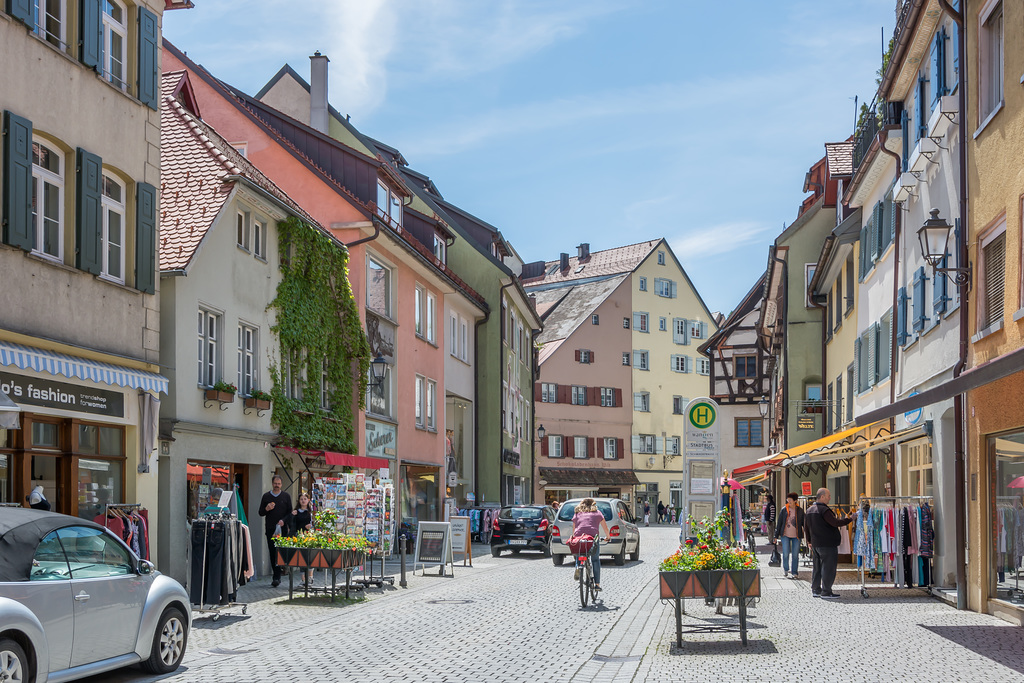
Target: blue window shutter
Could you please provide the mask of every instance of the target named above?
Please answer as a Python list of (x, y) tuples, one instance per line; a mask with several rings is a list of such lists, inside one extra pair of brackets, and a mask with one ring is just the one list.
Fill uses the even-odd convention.
[(677, 283), (674, 281), (670, 281), (671, 293), (670, 291), (671, 298), (676, 298), (677, 296)]
[(925, 293), (926, 283), (928, 279), (926, 275), (923, 267), (919, 267), (915, 274), (913, 282), (913, 329), (916, 331), (922, 331), (929, 318), (926, 314), (925, 305)]
[(156, 265), (156, 239), (157, 235), (156, 212), (156, 188), (148, 183), (137, 183), (136, 225), (136, 247), (135, 288), (149, 294), (155, 293)]
[(956, 82), (959, 83), (960, 58), (959, 45), (959, 29), (955, 21), (952, 25), (952, 33), (950, 37), (950, 41), (953, 51), (953, 75)]
[(6, 10), (9, 15), (22, 22), (30, 28), (35, 29), (34, 14), (34, 4), (33, 0), (7, 0), (6, 5)]
[(76, 267), (87, 272), (98, 275), (102, 270), (102, 209), (101, 205), (102, 189), (102, 162), (99, 156), (78, 147), (77, 153), (76, 184), (76, 224), (75, 229), (76, 251)]
[(910, 152), (910, 119), (908, 111), (904, 109), (901, 116), (902, 140), (903, 153), (902, 154), (902, 171), (907, 173), (908, 167), (908, 160)]
[(927, 101), (927, 88), (928, 80), (923, 75), (919, 75), (917, 93), (917, 119), (916, 134), (915, 141), (927, 135), (927, 121), (929, 111)]
[(857, 392), (863, 391), (863, 385), (861, 373), (862, 369), (860, 361), (862, 342), (860, 336), (854, 340), (854, 375), (856, 379)]
[(859, 280), (863, 280), (867, 270), (866, 263), (868, 248), (867, 240), (868, 234), (868, 226), (866, 225), (862, 227), (860, 232), (859, 245)]
[(892, 342), (891, 333), (891, 311), (883, 315), (878, 326), (878, 356), (879, 360), (878, 365), (878, 376), (880, 380), (889, 377), (890, 373), (890, 362)]
[(936, 32), (932, 45), (930, 54), (931, 60), (931, 78), (932, 86), (931, 107), (933, 108), (941, 96), (945, 94), (944, 62), (943, 37), (943, 33), (941, 30)]
[(101, 72), (102, 66), (103, 37), (102, 32), (102, 13), (101, 0), (80, 0), (80, 22), (79, 59), (83, 64)]
[(33, 248), (35, 235), (32, 220), (32, 122), (5, 110), (3, 124), (3, 195), (2, 238), (4, 243), (28, 251)]
[(874, 251), (874, 260), (876, 261), (880, 258), (884, 248), (884, 203), (880, 201), (874, 206), (872, 218), (872, 240)]
[[(947, 303), (950, 299), (947, 295), (948, 291), (948, 280), (944, 274), (940, 272), (936, 272), (933, 284), (933, 310), (937, 316), (943, 313), (947, 310)], [(945, 254), (939, 264), (938, 268), (944, 268), (948, 267), (949, 255)]]
[(159, 75), (158, 62), (159, 29), (157, 16), (149, 10), (140, 6), (138, 10), (138, 88), (137, 97), (144, 104), (154, 110), (158, 110)]
[(896, 208), (892, 200), (892, 194), (891, 191), (885, 195), (882, 214), (882, 251), (884, 251), (893, 240), (893, 218)]
[(897, 320), (897, 343), (901, 346), (906, 344), (909, 336), (907, 327), (908, 299), (905, 287), (901, 287), (898, 292), (897, 297), (897, 310), (896, 314)]

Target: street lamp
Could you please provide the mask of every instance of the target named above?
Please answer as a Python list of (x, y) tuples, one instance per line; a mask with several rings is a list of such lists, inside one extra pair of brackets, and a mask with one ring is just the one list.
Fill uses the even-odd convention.
[(947, 247), (950, 234), (953, 229), (951, 225), (939, 216), (939, 209), (931, 209), (931, 216), (918, 231), (918, 235), (924, 258), (932, 268), (934, 273), (954, 274), (949, 277), (956, 284), (961, 286), (970, 281), (970, 267), (940, 267), (947, 255)]
[(762, 418), (767, 418), (769, 410), (770, 405), (768, 399), (766, 395), (762, 395), (762, 396), (758, 404), (759, 411)]
[(537, 430), (537, 434), (539, 441), (543, 441), (546, 435), (546, 431), (542, 423)]
[(372, 360), (370, 364), (371, 374), (371, 386), (377, 389), (382, 389), (387, 369), (387, 363), (381, 354), (378, 353), (375, 359)]

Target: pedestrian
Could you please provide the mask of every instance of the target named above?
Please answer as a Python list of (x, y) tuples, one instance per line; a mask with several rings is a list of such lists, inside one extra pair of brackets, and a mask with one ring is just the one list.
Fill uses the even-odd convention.
[(675, 525), (677, 521), (677, 509), (672, 507), (671, 512), (671, 525)]
[[(310, 508), (310, 496), (305, 492), (301, 492), (298, 498), (298, 503), (295, 509), (291, 513), (291, 532), (294, 536), (301, 532), (307, 532), (313, 530), (312, 512)], [(312, 581), (312, 570), (308, 569), (303, 572), (304, 585), (308, 586)]]
[[(582, 540), (590, 539), (592, 543), (589, 554), (592, 567), (594, 586), (595, 590), (601, 590), (600, 581), (600, 542), (603, 537), (606, 541), (609, 535), (609, 529), (603, 514), (599, 510), (593, 498), (585, 498), (575, 508), (572, 520), (573, 528), (570, 538), (570, 547), (575, 546)], [(578, 562), (574, 572), (574, 582), (579, 580), (581, 566)]]
[(804, 530), (811, 547), (813, 561), (812, 580), (812, 597), (831, 599), (840, 597), (831, 590), (836, 574), (838, 550), (841, 540), (840, 528), (854, 522), (850, 517), (838, 518), (828, 505), (831, 499), (830, 491), (826, 488), (819, 488), (816, 494), (816, 501), (807, 510), (804, 519)]
[(644, 522), (645, 526), (649, 526), (650, 511), (651, 509), (649, 501), (645, 501), (643, 509)]
[(284, 532), (285, 521), (292, 510), (292, 504), (289, 494), (282, 490), (282, 478), (275, 474), (272, 478), (272, 490), (265, 493), (262, 497), (258, 511), (259, 516), (265, 517), (265, 530), (273, 571), (272, 587), (280, 586), (281, 570), (277, 563), (276, 550), (274, 538)]
[(800, 543), (803, 537), (804, 511), (797, 505), (798, 494), (790, 491), (786, 499), (786, 504), (778, 515), (778, 521), (774, 533), (776, 539), (781, 540), (782, 548), (782, 566), (784, 570), (784, 577), (798, 579), (799, 555)]
[(556, 501), (552, 501), (551, 505), (553, 509), (557, 512), (560, 506), (560, 505), (559, 501), (555, 500)]
[(777, 540), (775, 536), (776, 506), (773, 494), (766, 492), (762, 513), (761, 525), (763, 532), (768, 536), (769, 542), (772, 546), (772, 552), (767, 566), (780, 566), (781, 560)]
[(666, 510), (665, 506), (659, 499), (657, 507), (657, 523), (660, 524), (664, 521)]

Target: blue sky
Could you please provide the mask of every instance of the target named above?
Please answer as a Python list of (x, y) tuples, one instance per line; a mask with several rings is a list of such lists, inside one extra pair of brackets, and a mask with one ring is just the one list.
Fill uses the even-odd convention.
[(595, 250), (665, 236), (711, 310), (730, 311), (763, 271), (770, 242), (796, 216), (805, 171), (824, 154), (823, 143), (845, 139), (853, 132), (854, 96), (871, 100), (881, 59), (882, 30), (891, 35), (896, 0), (810, 0), (706, 2), (691, 0), (307, 0), (238, 2), (197, 0), (195, 9), (165, 13), (163, 35), (220, 78), (253, 95), (286, 61), (306, 78), (314, 49), (330, 56), (330, 101), (366, 134), (400, 148), (412, 167), (431, 176), (445, 198), (499, 227), (525, 260), (551, 259), (585, 241)]

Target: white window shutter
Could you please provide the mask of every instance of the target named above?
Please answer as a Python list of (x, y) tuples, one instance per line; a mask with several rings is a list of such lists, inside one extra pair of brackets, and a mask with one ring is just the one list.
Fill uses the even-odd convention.
[(684, 330), (683, 341), (684, 346), (690, 344), (690, 328), (688, 319), (683, 319), (684, 323), (683, 332)]
[(664, 445), (664, 438), (656, 435), (655, 440), (655, 454), (664, 454), (665, 450)]
[(708, 331), (707, 323), (706, 322), (702, 322), (700, 323), (701, 327), (701, 338), (703, 339), (707, 339)]
[(642, 448), (640, 435), (633, 435), (631, 439), (632, 443), (632, 452), (637, 453), (641, 452)]
[(680, 324), (681, 325), (685, 326), (685, 321), (680, 318), (673, 318), (673, 342), (676, 344), (683, 344), (683, 334), (680, 328)]
[(677, 283), (674, 281), (670, 281), (670, 294), (671, 298), (677, 298)]

